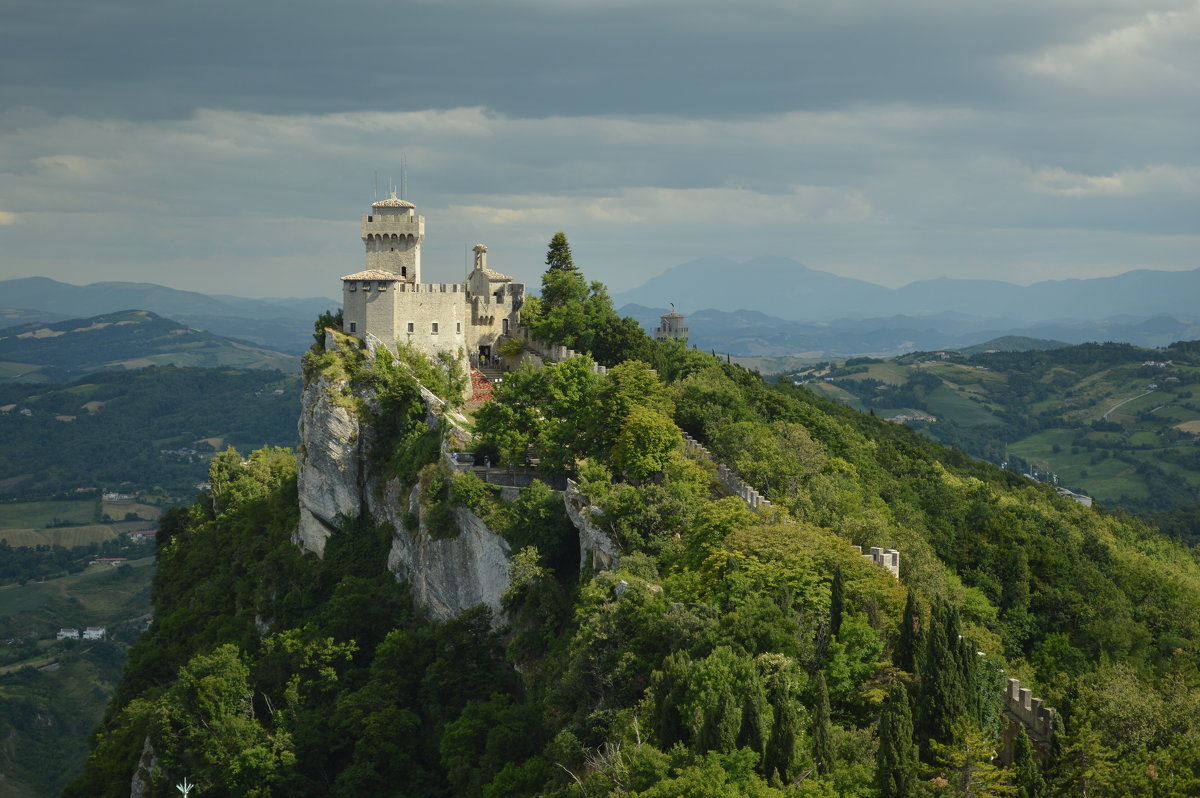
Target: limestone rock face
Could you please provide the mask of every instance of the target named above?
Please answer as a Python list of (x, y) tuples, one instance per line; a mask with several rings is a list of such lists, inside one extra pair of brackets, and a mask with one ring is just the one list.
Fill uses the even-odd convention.
[[(331, 399), (331, 391), (340, 393), (343, 386), (318, 378), (310, 380), (304, 389), (299, 429), (298, 478), (300, 520), (295, 539), (298, 546), (321, 557), (340, 515), (355, 517), (365, 508), (376, 522), (390, 524), (395, 531), (387, 565), (390, 571), (411, 584), (415, 601), (440, 619), (451, 618), (480, 603), (490, 607), (498, 623), (501, 615), (501, 597), (508, 585), (508, 543), (466, 507), (453, 509), (460, 532), (455, 538), (431, 539), (422, 516), (419, 485), (403, 496), (403, 486), (372, 471), (367, 458), (373, 439), (371, 426), (361, 423), (355, 412)], [(441, 401), (422, 392), (429, 410), (427, 421), (432, 425), (438, 422), (431, 403)], [(369, 406), (374, 403), (374, 396), (363, 396)], [(407, 528), (415, 517), (418, 528)]]
[(362, 476), (361, 472), (363, 441), (358, 418), (352, 410), (333, 401), (331, 391), (340, 391), (340, 386), (332, 385), (322, 377), (307, 382), (302, 395), (302, 411), (299, 422), (298, 486), (299, 490), (300, 519), (295, 541), (304, 549), (322, 557), (326, 540), (334, 528), (339, 515), (357, 516), (361, 504)]
[(573, 482), (568, 482), (567, 489), (564, 493), (564, 502), (569, 517), (579, 534), (580, 557), (580, 568), (591, 567), (593, 571), (616, 570), (619, 566), (619, 550), (609, 535), (595, 523), (591, 506), (583, 495), (579, 493)]
[[(303, 549), (322, 557), (327, 540), (336, 529), (339, 516), (356, 517), (365, 509), (376, 522), (390, 524), (395, 531), (387, 565), (396, 576), (411, 583), (415, 601), (440, 619), (450, 618), (482, 603), (491, 608), (497, 623), (501, 621), (501, 598), (509, 585), (508, 570), (510, 551), (508, 543), (466, 507), (456, 507), (453, 511), (459, 534), (451, 538), (431, 539), (423, 515), (419, 485), (409, 489), (372, 471), (367, 457), (375, 440), (370, 425), (362, 423), (354, 409), (337, 400), (345, 386), (318, 376), (307, 381), (302, 397), (302, 410), (299, 426), (298, 479), (300, 519), (294, 542)], [(595, 521), (593, 508), (571, 482), (563, 496), (567, 512), (579, 534), (580, 566), (597, 571), (619, 567), (619, 547)], [(432, 427), (439, 423), (439, 414), (448, 412), (441, 401), (423, 389), (422, 398), (427, 408), (426, 422)], [(374, 395), (359, 396), (369, 406), (376, 404)]]
[(143, 749), (131, 781), (131, 798), (146, 798), (152, 793), (151, 776), (158, 768), (158, 757), (147, 735), (144, 744)]
[(510, 549), (508, 543), (467, 508), (457, 507), (452, 511), (460, 533), (455, 538), (430, 539), (419, 511), (419, 487), (414, 489), (410, 497), (410, 516), (419, 518), (419, 529), (413, 534), (397, 534), (394, 538), (388, 562), (389, 569), (410, 583), (416, 602), (429, 609), (434, 617), (443, 620), (454, 617), (469, 608), (483, 603), (492, 609), (494, 618), (499, 619), (502, 612), (500, 600), (509, 584), (508, 566)]

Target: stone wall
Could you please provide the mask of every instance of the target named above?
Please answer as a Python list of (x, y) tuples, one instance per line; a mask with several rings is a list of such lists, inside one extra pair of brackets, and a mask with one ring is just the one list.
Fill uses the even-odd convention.
[[(533, 338), (527, 328), (521, 327), (520, 332), (528, 348), (543, 360), (551, 362), (561, 362), (577, 356), (577, 352), (559, 344), (550, 344)], [(593, 369), (594, 373), (602, 375), (607, 374), (607, 368), (594, 363)]]
[(896, 578), (900, 579), (900, 553), (896, 550), (890, 548), (885, 550), (880, 547), (871, 547), (868, 553), (863, 553), (860, 546), (855, 545), (854, 548), (862, 555), (865, 560), (881, 567), (888, 571)]
[(1044, 705), (1043, 699), (1034, 697), (1031, 690), (1020, 687), (1019, 679), (1011, 678), (1007, 680), (1003, 702), (1003, 712), (1009, 723), (1002, 733), (1001, 748), (997, 758), (1000, 764), (1009, 765), (1013, 760), (1014, 742), (1020, 728), (1023, 727), (1038, 752), (1043, 755), (1050, 750), (1057, 728), (1056, 711)]
[(683, 435), (685, 452), (690, 456), (697, 458), (710, 460), (716, 464), (718, 480), (729, 494), (742, 499), (753, 509), (772, 507), (772, 503), (764, 497), (754, 488), (743, 480), (734, 471), (723, 464), (716, 461), (711, 452), (698, 441), (685, 431)]

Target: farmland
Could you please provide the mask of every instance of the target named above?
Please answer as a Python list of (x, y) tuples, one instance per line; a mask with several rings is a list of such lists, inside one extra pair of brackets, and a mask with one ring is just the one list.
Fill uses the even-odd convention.
[(1138, 511), (1164, 510), (1197, 504), (1200, 487), (1200, 346), (1189, 342), (1164, 349), (1147, 349), (1119, 344), (1093, 344), (1030, 352), (918, 353), (887, 360), (864, 358), (848, 361), (818, 376), (802, 371), (790, 377), (823, 396), (887, 418), (900, 416), (929, 436), (980, 457), (1093, 496), (1103, 502)]

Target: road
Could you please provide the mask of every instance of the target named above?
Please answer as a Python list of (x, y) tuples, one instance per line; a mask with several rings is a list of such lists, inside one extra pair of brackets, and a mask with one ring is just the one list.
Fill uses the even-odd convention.
[(1102, 416), (1102, 420), (1107, 420), (1110, 413), (1119, 407), (1129, 402), (1150, 394), (1154, 392), (1153, 390), (1149, 390), (1138, 395), (1117, 403), (1110, 407)]

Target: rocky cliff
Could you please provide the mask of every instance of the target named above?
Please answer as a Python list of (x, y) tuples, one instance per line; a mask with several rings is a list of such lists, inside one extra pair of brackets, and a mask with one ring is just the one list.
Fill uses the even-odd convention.
[[(388, 561), (389, 570), (410, 582), (415, 600), (438, 618), (450, 618), (473, 606), (486, 603), (499, 617), (501, 596), (508, 585), (508, 543), (466, 508), (457, 507), (452, 512), (459, 531), (455, 537), (435, 539), (430, 536), (423, 515), (419, 485), (408, 491), (396, 479), (386, 479), (372, 470), (367, 455), (373, 442), (373, 430), (344, 398), (345, 383), (322, 376), (309, 379), (302, 394), (302, 411), (299, 424), (298, 479), (300, 519), (295, 539), (298, 545), (320, 557), (331, 534), (338, 528), (340, 517), (354, 518), (364, 509), (378, 522), (392, 525), (395, 533)], [(430, 425), (437, 422), (430, 396), (424, 393)], [(376, 398), (368, 394), (361, 397), (370, 407)]]

